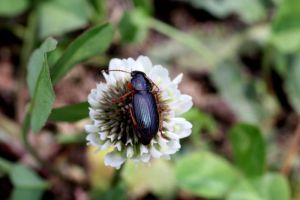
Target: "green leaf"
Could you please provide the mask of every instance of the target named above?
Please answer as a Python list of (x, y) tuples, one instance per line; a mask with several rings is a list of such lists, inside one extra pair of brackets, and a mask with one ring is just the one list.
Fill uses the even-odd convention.
[(9, 161), (1, 157), (0, 158), (0, 176), (4, 174), (5, 174), (9, 173), (10, 169), (11, 169), (13, 164)]
[(250, 177), (263, 175), (265, 171), (266, 167), (266, 147), (265, 142), (262, 135), (260, 131), (257, 127), (247, 124), (241, 123), (236, 125), (229, 131), (230, 133), (229, 137), (233, 152), (233, 156), (236, 164), (244, 174)]
[(31, 127), (34, 132), (37, 132), (44, 126), (51, 111), (53, 103), (55, 99), (55, 96), (50, 77), (49, 68), (47, 60), (47, 52), (52, 51), (56, 46), (56, 42), (53, 38), (48, 38), (41, 46), (41, 47), (34, 51), (31, 57), (28, 65), (28, 69), (27, 82), (29, 86), (29, 90), (32, 98), (30, 103), (31, 121)]
[(47, 188), (48, 184), (44, 181), (33, 171), (31, 169), (24, 166), (20, 164), (15, 164), (12, 168), (9, 173), (9, 176), (11, 181), (14, 186), (14, 189), (12, 194), (11, 199), (16, 200), (37, 200), (41, 198), (43, 191)]
[(40, 38), (44, 38), (49, 36), (58, 35), (84, 27), (88, 24), (88, 8), (87, 4), (85, 0), (52, 0), (50, 1), (46, 1), (41, 4), (39, 8), (39, 28), (40, 26), (39, 32)]
[(152, 4), (150, 0), (133, 0), (134, 5), (135, 7), (140, 9), (144, 11), (145, 13), (150, 15), (151, 14), (153, 13), (153, 8)]
[(36, 173), (29, 168), (26, 167), (20, 164), (17, 164), (13, 166), (13, 167), (10, 171), (9, 175), (10, 179), (15, 187), (19, 188), (30, 189), (37, 189), (44, 190), (46, 187), (47, 189), (47, 183), (43, 181), (40, 177), (36, 175)]
[(105, 12), (105, 8), (104, 10), (106, 3), (106, 2), (102, 0), (89, 0), (89, 1), (91, 5), (97, 13), (102, 14), (100, 13)]
[(103, 25), (97, 26), (91, 29), (84, 33), (71, 43), (62, 56), (55, 64), (51, 69), (51, 76), (54, 84), (58, 82), (64, 75), (74, 67), (74, 65), (87, 59), (99, 54), (103, 53), (110, 45), (112, 40), (113, 34), (113, 27), (109, 24), (105, 24)]
[(122, 173), (122, 177), (128, 188), (127, 187), (129, 193), (134, 196), (143, 196), (150, 191), (161, 199), (172, 199), (176, 188), (176, 181), (175, 177), (174, 168), (170, 163), (164, 160), (156, 160), (151, 163), (151, 166), (141, 165), (136, 165), (135, 163), (131, 162), (126, 163), (125, 167)]
[(197, 135), (197, 139), (198, 137), (200, 132), (202, 131), (206, 131), (210, 133), (215, 133), (213, 132), (217, 131), (217, 125), (215, 120), (211, 116), (206, 113), (203, 112), (196, 108), (192, 108), (187, 112), (182, 115), (183, 119), (184, 118), (193, 124), (192, 134), (195, 135)]
[(15, 16), (20, 14), (26, 10), (28, 8), (29, 4), (28, 0), (0, 0), (0, 16), (9, 17)]
[(107, 190), (99, 195), (96, 195), (92, 196), (92, 200), (99, 200), (97, 199), (106, 200), (124, 200), (128, 199), (126, 194), (127, 190), (127, 189), (123, 183), (122, 182), (116, 186), (115, 187), (108, 190)]
[(79, 103), (62, 107), (53, 109), (49, 117), (49, 120), (55, 121), (74, 122), (88, 117), (89, 115), (89, 109), (88, 111), (89, 104), (86, 102), (83, 102)]
[(242, 71), (242, 66), (238, 63), (234, 61), (228, 61), (221, 64), (212, 71), (212, 79), (217, 87), (222, 96), (237, 116), (243, 121), (255, 124), (262, 124), (273, 115), (275, 114), (278, 108), (276, 103), (273, 97), (268, 94), (267, 89), (265, 84), (262, 80), (258, 79), (254, 79), (251, 77), (247, 76), (247, 74)]
[(64, 145), (71, 144), (82, 144), (86, 142), (86, 133), (84, 132), (82, 133), (66, 134), (58, 134), (56, 138), (57, 139), (57, 143), (62, 144), (66, 144)]
[(233, 167), (225, 160), (218, 156), (212, 153), (202, 151), (198, 151), (200, 152), (191, 153), (179, 159), (176, 165), (176, 174), (177, 182), (180, 188), (185, 190), (195, 195), (207, 198), (222, 198), (230, 190), (232, 186), (237, 180), (237, 173)]
[(300, 15), (300, 1), (296, 0), (285, 0), (280, 4), (279, 9), (275, 17), (274, 18), (272, 25), (272, 33), (271, 42), (276, 46), (282, 51), (287, 52), (291, 52), (299, 50), (300, 44), (300, 19), (299, 21)]
[(98, 23), (104, 20), (105, 20), (107, 13), (109, 10), (107, 8), (107, 2), (103, 0), (89, 0), (89, 4), (91, 5), (92, 11), (92, 18), (93, 22)]
[(122, 17), (119, 24), (119, 28), (121, 35), (122, 41), (125, 42), (141, 42), (145, 39), (147, 35), (148, 29), (146, 26), (146, 22), (142, 21), (148, 19), (147, 15), (143, 11), (139, 9), (136, 9), (132, 11), (125, 12)]
[(264, 18), (265, 16), (265, 10), (260, 0), (237, 0), (239, 1), (233, 0), (189, 0), (190, 3), (196, 7), (205, 9), (214, 15), (218, 17), (223, 18), (228, 16), (231, 14), (236, 14), (245, 22), (250, 23), (258, 21)]
[(276, 173), (270, 173), (256, 179), (244, 180), (242, 181), (237, 183), (234, 188), (228, 195), (226, 199), (229, 200), (242, 200), (240, 199), (247, 200), (290, 200), (290, 189), (288, 183), (288, 182), (284, 176), (280, 174)]
[(261, 200), (265, 200), (267, 199), (262, 199), (261, 197), (249, 181), (250, 180), (243, 179), (235, 184), (232, 189), (226, 196), (226, 200)]
[(299, 113), (300, 113), (300, 82), (299, 78), (300, 70), (300, 58), (294, 58), (290, 65), (289, 64), (285, 80), (285, 87), (289, 101), (295, 110)]
[(43, 194), (43, 190), (38, 189), (18, 188), (14, 188), (10, 198), (12, 200), (37, 200), (41, 199), (41, 198)]
[(41, 47), (37, 49), (33, 52), (31, 56), (28, 64), (27, 83), (29, 87), (29, 91), (32, 98), (33, 97), (34, 91), (37, 85), (38, 79), (43, 68), (44, 63), (47, 62), (47, 53), (54, 50), (56, 48), (57, 42), (56, 40), (52, 38), (49, 38), (45, 40), (45, 41), (41, 46)]
[(253, 184), (256, 189), (263, 198), (261, 199), (268, 200), (290, 200), (290, 190), (287, 179), (282, 175), (278, 173), (270, 173), (258, 179), (253, 181)]

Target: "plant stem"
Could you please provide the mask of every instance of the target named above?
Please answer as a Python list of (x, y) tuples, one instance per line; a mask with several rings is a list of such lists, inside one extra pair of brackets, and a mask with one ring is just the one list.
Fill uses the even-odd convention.
[(37, 23), (37, 19), (36, 12), (34, 11), (32, 11), (29, 16), (28, 19), (28, 23), (27, 27), (25, 31), (24, 41), (23, 47), (21, 51), (21, 69), (25, 71), (22, 72), (25, 73), (26, 66), (28, 62), (30, 55), (33, 49), (36, 42), (36, 37)]
[(29, 131), (30, 127), (30, 117), (29, 113), (27, 113), (23, 122), (22, 129), (22, 141), (26, 149), (40, 164), (45, 165), (47, 164), (40, 158), (40, 157), (34, 149), (30, 144), (28, 138)]
[(20, 65), (18, 73), (18, 80), (16, 96), (17, 96), (16, 104), (15, 105), (18, 116), (17, 117), (17, 121), (21, 121), (22, 116), (21, 115), (21, 114), (24, 109), (22, 103), (22, 98), (23, 94), (22, 91), (25, 83), (26, 67), (29, 60), (30, 55), (33, 49), (36, 42), (36, 38), (37, 20), (36, 11), (31, 11), (31, 12), (28, 18), (28, 24), (26, 30), (24, 31), (25, 33), (23, 41), (23, 45), (21, 51), (20, 61)]
[(190, 48), (196, 52), (204, 58), (208, 64), (212, 66), (216, 64), (217, 60), (217, 58), (210, 49), (205, 46), (199, 39), (195, 37), (180, 31), (158, 20), (149, 17), (147, 21), (147, 25), (151, 28), (175, 40), (181, 43)]
[(118, 185), (118, 184), (121, 180), (121, 173), (123, 169), (125, 164), (123, 164), (120, 169), (116, 170), (115, 171), (111, 184), (112, 188)]
[(28, 135), (30, 130), (30, 115), (27, 111), (24, 121), (23, 119), (22, 132), (22, 141), (25, 147), (25, 148), (30, 154), (41, 166), (46, 168), (50, 172), (57, 175), (58, 176), (63, 179), (68, 179), (67, 177), (58, 170), (52, 167), (52, 166), (49, 162), (42, 159), (31, 145), (28, 139)]
[(290, 144), (288, 149), (287, 154), (285, 158), (283, 166), (281, 170), (281, 174), (282, 173), (287, 176), (288, 175), (290, 171), (292, 166), (292, 162), (295, 156), (296, 156), (299, 149), (300, 141), (300, 121), (299, 119), (297, 127), (291, 139)]
[(216, 66), (224, 60), (229, 58), (235, 55), (235, 53), (240, 46), (245, 40), (250, 39), (254, 39), (260, 41), (264, 41), (268, 38), (269, 30), (269, 26), (265, 24), (261, 24), (250, 28), (243, 31), (231, 37), (226, 41), (224, 43), (220, 49), (216, 52), (208, 47), (198, 38), (194, 36), (176, 29), (169, 25), (162, 22), (151, 17), (148, 17), (140, 23), (145, 23), (148, 28), (151, 28), (179, 42), (189, 48), (193, 50), (201, 56), (205, 60), (208, 65), (212, 67)]

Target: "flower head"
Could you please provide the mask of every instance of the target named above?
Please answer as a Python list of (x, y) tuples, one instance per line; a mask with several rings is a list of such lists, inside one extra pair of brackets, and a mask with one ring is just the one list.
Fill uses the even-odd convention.
[(92, 123), (85, 126), (87, 133), (87, 140), (89, 144), (97, 146), (100, 150), (113, 149), (105, 158), (105, 164), (114, 167), (118, 169), (128, 158), (137, 162), (148, 162), (154, 158), (168, 158), (181, 148), (179, 140), (190, 135), (192, 126), (189, 122), (179, 116), (190, 109), (192, 105), (192, 100), (190, 96), (181, 93), (178, 88), (178, 85), (181, 81), (183, 74), (178, 75), (175, 79), (171, 80), (168, 73), (167, 69), (159, 65), (153, 65), (148, 57), (140, 56), (135, 60), (131, 58), (125, 59), (112, 59), (109, 64), (109, 70), (123, 70), (128, 72), (137, 71), (144, 72), (147, 77), (157, 88), (155, 92), (157, 109), (159, 114), (159, 130), (151, 140), (150, 143), (145, 145), (140, 142), (133, 118), (129, 111), (132, 106), (132, 97), (125, 98), (121, 100), (119, 99), (132, 90), (128, 86), (132, 78), (130, 74), (117, 71), (108, 71), (108, 73), (103, 72), (106, 83), (101, 82), (92, 90), (88, 97), (88, 101), (90, 105), (89, 112)]

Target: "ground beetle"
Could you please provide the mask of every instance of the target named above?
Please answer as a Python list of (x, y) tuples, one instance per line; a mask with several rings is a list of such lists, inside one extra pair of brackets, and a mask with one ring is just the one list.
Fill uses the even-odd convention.
[[(130, 90), (129, 92), (125, 94), (117, 100), (113, 100), (116, 102), (122, 101), (126, 99), (127, 97), (132, 96), (131, 105), (129, 108), (131, 118), (135, 129), (137, 133), (137, 137), (140, 142), (145, 145), (148, 145), (155, 136), (160, 129), (160, 119), (157, 101), (158, 87), (148, 78), (144, 72), (137, 71), (130, 72), (131, 77), (131, 81), (128, 86)], [(117, 71), (130, 73), (122, 70), (107, 70), (110, 71)], [(156, 91), (153, 90), (154, 87), (156, 87)]]

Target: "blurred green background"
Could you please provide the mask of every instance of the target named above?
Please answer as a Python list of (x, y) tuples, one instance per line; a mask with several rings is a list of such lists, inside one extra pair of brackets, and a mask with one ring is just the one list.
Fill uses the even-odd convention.
[[(217, 199), (240, 200), (300, 200), (300, 162), (299, 157), (300, 135), (300, 0), (106, 0), (0, 0), (0, 199), (32, 200), (43, 199), (83, 200), (88, 199)], [(154, 64), (161, 64), (168, 68), (172, 77), (183, 71), (184, 77), (180, 87), (181, 91), (193, 97), (194, 107), (183, 116), (193, 124), (192, 135), (182, 141), (182, 149), (169, 160), (155, 160), (149, 165), (137, 165), (127, 162), (123, 170), (117, 172), (103, 164), (105, 152), (95, 153), (96, 149), (86, 145), (83, 127), (88, 122), (87, 95), (97, 82), (104, 81), (100, 71), (105, 68), (111, 58), (136, 58), (140, 55), (148, 55)]]

